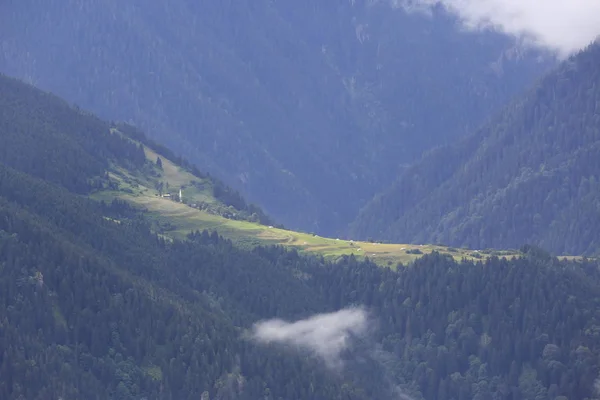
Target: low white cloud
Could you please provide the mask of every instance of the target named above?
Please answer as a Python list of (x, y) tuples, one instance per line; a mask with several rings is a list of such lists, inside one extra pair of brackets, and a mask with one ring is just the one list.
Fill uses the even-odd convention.
[(306, 319), (292, 322), (276, 319), (259, 322), (255, 324), (251, 333), (251, 338), (260, 343), (271, 344), (275, 343), (292, 345), (309, 351), (323, 359), (330, 368), (337, 368), (341, 366), (341, 354), (350, 344), (352, 335), (364, 335), (369, 328), (368, 316), (365, 310), (361, 308), (349, 308), (332, 313), (318, 314)]
[[(381, 345), (376, 344), (369, 340), (368, 335), (374, 331), (375, 320), (361, 307), (353, 307), (330, 313), (318, 314), (305, 319), (292, 322), (276, 319), (257, 322), (250, 333), (250, 339), (263, 344), (277, 344), (290, 345), (308, 351), (324, 360), (327, 366), (339, 372), (344, 363), (342, 361), (342, 353), (351, 346), (353, 337), (360, 337), (363, 346), (356, 346), (352, 347), (353, 355), (345, 359), (349, 379), (364, 367), (363, 362), (367, 359), (377, 362), (382, 369), (377, 371), (380, 377), (382, 386), (386, 388), (387, 394), (382, 398), (397, 400), (415, 400), (394, 381), (393, 374), (388, 364), (394, 364), (394, 355), (382, 350)], [(358, 370), (351, 367), (359, 365)]]
[(492, 29), (515, 37), (528, 43), (555, 52), (559, 57), (564, 57), (584, 48), (597, 39), (600, 34), (600, 0), (392, 0), (393, 4), (414, 10), (422, 10), (437, 6), (442, 6), (461, 20), (465, 27), (472, 29)]

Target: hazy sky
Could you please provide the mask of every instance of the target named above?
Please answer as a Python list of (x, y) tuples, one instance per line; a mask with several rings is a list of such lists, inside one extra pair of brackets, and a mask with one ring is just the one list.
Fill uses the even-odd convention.
[(563, 57), (583, 48), (595, 40), (600, 34), (600, 0), (391, 0), (397, 4), (418, 4), (423, 7), (441, 5), (459, 17), (467, 28), (472, 29), (492, 28), (498, 31), (515, 36), (535, 45), (555, 52)]

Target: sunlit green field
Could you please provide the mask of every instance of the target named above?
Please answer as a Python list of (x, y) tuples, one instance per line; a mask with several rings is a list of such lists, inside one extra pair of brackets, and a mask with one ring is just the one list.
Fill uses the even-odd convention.
[[(165, 158), (161, 157), (163, 169), (156, 176), (133, 174), (124, 170), (116, 169), (110, 172), (111, 179), (119, 183), (119, 190), (97, 192), (91, 197), (109, 201), (115, 198), (125, 200), (147, 211), (147, 215), (154, 220), (161, 231), (167, 237), (183, 239), (190, 231), (215, 230), (221, 235), (244, 247), (271, 244), (286, 246), (305, 252), (321, 255), (329, 259), (336, 259), (344, 255), (352, 254), (359, 258), (368, 258), (382, 265), (396, 266), (399, 262), (405, 264), (434, 251), (449, 255), (458, 260), (462, 259), (483, 260), (491, 256), (512, 257), (520, 254), (515, 251), (477, 251), (432, 245), (394, 244), (359, 242), (337, 238), (329, 238), (262, 225), (251, 222), (230, 219), (217, 215), (219, 211), (228, 208), (212, 196), (212, 185), (210, 181), (197, 177)], [(161, 182), (166, 183), (173, 193), (178, 193), (180, 187), (184, 187), (183, 194), (186, 204), (160, 196), (155, 185)], [(145, 147), (146, 158), (154, 163), (158, 155), (149, 148)], [(189, 205), (203, 204), (208, 211), (204, 211)]]
[[(199, 230), (215, 230), (221, 235), (242, 246), (252, 246), (268, 244), (276, 244), (295, 248), (301, 251), (319, 254), (330, 259), (352, 254), (360, 258), (368, 257), (372, 260), (382, 265), (390, 265), (394, 266), (398, 263), (409, 263), (422, 255), (436, 251), (447, 254), (458, 260), (463, 258), (472, 259), (484, 259), (493, 254), (500, 256), (514, 256), (517, 252), (507, 252), (487, 253), (430, 245), (388, 244), (361, 242), (324, 237), (266, 226), (250, 222), (232, 220), (198, 210), (177, 202), (157, 196), (140, 194), (134, 195), (118, 192), (105, 192), (110, 197), (119, 197), (147, 210), (150, 217), (162, 224), (170, 224), (172, 229), (165, 231), (166, 235), (175, 238), (183, 238), (192, 231)], [(421, 254), (411, 254), (406, 251), (413, 252), (421, 252)]]

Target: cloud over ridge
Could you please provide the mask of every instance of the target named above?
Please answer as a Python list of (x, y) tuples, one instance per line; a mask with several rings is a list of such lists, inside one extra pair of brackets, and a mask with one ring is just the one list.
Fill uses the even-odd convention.
[(466, 28), (474, 30), (485, 29), (492, 29), (522, 39), (526, 43), (554, 52), (562, 58), (586, 47), (600, 36), (600, 0), (392, 0), (394, 5), (412, 9), (421, 10), (437, 6), (441, 6), (458, 17)]
[(366, 333), (369, 326), (368, 316), (365, 310), (361, 308), (346, 308), (333, 313), (318, 314), (302, 320), (292, 322), (276, 319), (261, 321), (255, 324), (250, 334), (252, 339), (260, 343), (269, 344), (286, 344), (296, 346), (309, 351), (323, 359), (329, 367), (336, 368), (340, 366), (341, 362), (340, 355), (350, 344), (350, 340), (353, 335), (362, 335)]

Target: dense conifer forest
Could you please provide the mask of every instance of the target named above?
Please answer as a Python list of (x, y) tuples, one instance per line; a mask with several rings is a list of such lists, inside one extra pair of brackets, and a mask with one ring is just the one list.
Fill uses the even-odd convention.
[[(144, 398), (197, 398), (206, 390), (215, 398), (383, 398), (390, 393), (380, 375), (382, 369), (415, 398), (434, 399), (519, 399), (592, 398), (599, 367), (596, 355), (600, 341), (598, 264), (560, 262), (532, 248), (524, 258), (511, 261), (494, 259), (484, 264), (458, 263), (441, 256), (428, 256), (410, 267), (400, 267), (397, 272), (350, 258), (336, 265), (276, 248), (260, 248), (250, 252), (238, 250), (228, 242), (209, 232), (192, 234), (188, 242), (166, 242), (150, 232), (143, 219), (124, 204), (101, 205), (76, 197), (62, 189), (1, 167), (1, 232), (2, 332), (0, 365), (2, 398)], [(341, 378), (308, 357), (257, 346), (243, 340), (241, 329), (264, 317), (300, 318), (318, 312), (335, 310), (357, 303), (368, 307), (379, 322), (373, 338), (387, 361), (374, 370), (353, 364), (353, 354), (347, 355), (349, 368)]]
[[(536, 246), (523, 246), (522, 256), (510, 259), (493, 257), (484, 262), (461, 262), (439, 254), (427, 255), (414, 263), (383, 268), (369, 261), (347, 256), (336, 262), (276, 247), (238, 248), (214, 232), (190, 232), (186, 240), (172, 240), (157, 233), (144, 213), (122, 201), (98, 202), (86, 197), (98, 185), (106, 185), (105, 170), (111, 165), (132, 169), (143, 168), (146, 161), (139, 147), (123, 136), (109, 133), (114, 126), (20, 82), (2, 77), (0, 97), (0, 399), (295, 399), (534, 400), (594, 399), (600, 364), (600, 274), (597, 260), (560, 261)], [(330, 369), (319, 357), (291, 346), (263, 345), (247, 338), (255, 322), (275, 318), (292, 321), (355, 306), (362, 306), (370, 313), (368, 335), (349, 339), (341, 370)]]

